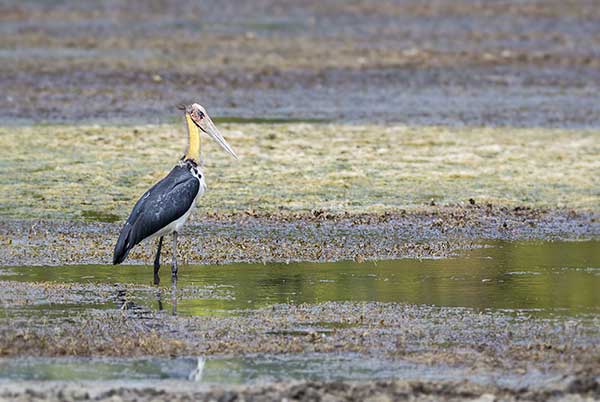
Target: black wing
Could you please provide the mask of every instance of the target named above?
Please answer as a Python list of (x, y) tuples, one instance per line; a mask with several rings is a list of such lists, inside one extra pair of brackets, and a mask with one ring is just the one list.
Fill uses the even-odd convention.
[(127, 256), (129, 252), (135, 245), (184, 215), (190, 208), (199, 191), (199, 182), (186, 167), (176, 166), (169, 174), (146, 192), (136, 203), (121, 232), (114, 250), (113, 264), (120, 264)]

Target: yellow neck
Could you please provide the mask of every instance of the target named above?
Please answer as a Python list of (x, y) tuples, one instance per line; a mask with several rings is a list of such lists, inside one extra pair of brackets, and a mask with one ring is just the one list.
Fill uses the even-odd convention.
[(200, 159), (200, 137), (199, 130), (195, 123), (192, 120), (190, 115), (187, 112), (185, 115), (187, 125), (188, 133), (188, 146), (187, 151), (185, 155), (185, 159), (192, 159), (198, 163)]

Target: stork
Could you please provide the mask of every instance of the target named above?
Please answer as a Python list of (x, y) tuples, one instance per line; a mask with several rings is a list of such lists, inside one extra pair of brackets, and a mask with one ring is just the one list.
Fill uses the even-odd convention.
[(159, 285), (160, 255), (164, 236), (172, 234), (172, 284), (176, 285), (178, 268), (176, 255), (178, 235), (194, 208), (197, 200), (206, 190), (206, 186), (201, 168), (200, 155), (200, 130), (212, 137), (222, 148), (234, 158), (238, 159), (235, 153), (217, 129), (203, 107), (197, 103), (179, 106), (184, 112), (188, 135), (188, 143), (186, 152), (169, 174), (145, 192), (135, 205), (130, 215), (121, 231), (114, 250), (113, 264), (119, 264), (123, 262), (132, 248), (139, 243), (148, 239), (159, 238), (154, 263), (154, 284)]

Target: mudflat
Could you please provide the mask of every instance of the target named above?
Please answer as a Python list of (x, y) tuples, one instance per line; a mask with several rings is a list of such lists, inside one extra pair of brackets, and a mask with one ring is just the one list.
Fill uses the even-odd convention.
[[(599, 305), (595, 289), (600, 264), (597, 243), (600, 233), (600, 102), (600, 8), (592, 1), (476, 2), (472, 1), (282, 2), (271, 1), (210, 3), (178, 1), (165, 3), (0, 2), (0, 286), (0, 399), (7, 400), (259, 400), (579, 400), (600, 398)], [(204, 171), (209, 188), (180, 240), (181, 280), (179, 289), (150, 286), (153, 243), (143, 243), (131, 252), (127, 267), (108, 267), (118, 229), (136, 199), (175, 164), (186, 139), (174, 105), (192, 101), (202, 102), (242, 160), (234, 163), (206, 142)], [(167, 282), (169, 265), (160, 269)]]

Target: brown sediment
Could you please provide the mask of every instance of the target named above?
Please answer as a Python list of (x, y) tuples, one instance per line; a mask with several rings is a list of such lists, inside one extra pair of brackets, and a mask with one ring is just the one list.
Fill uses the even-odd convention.
[(197, 99), (228, 116), (313, 117), (359, 121), (387, 120), (424, 124), (525, 126), (529, 127), (598, 126), (599, 112), (594, 96), (598, 91), (598, 54), (594, 51), (600, 42), (597, 8), (592, 0), (494, 4), (489, 2), (441, 1), (430, 4), (419, 2), (359, 2), (348, 4), (334, 1), (291, 3), (264, 1), (251, 5), (233, 1), (217, 10), (183, 1), (142, 8), (123, 3), (111, 7), (67, 2), (51, 6), (35, 3), (2, 5), (3, 34), (0, 40), (0, 84), (4, 95), (0, 100), (0, 120), (70, 121), (84, 119), (167, 119), (176, 102)]
[[(29, 322), (27, 317), (4, 318), (0, 323), (2, 335), (0, 346), (1, 356), (110, 356), (114, 357), (214, 355), (219, 356), (263, 354), (328, 353), (353, 352), (435, 366), (446, 364), (484, 370), (530, 370), (535, 367), (545, 371), (584, 368), (599, 368), (597, 358), (600, 333), (593, 317), (568, 320), (478, 311), (474, 309), (386, 303), (327, 302), (313, 305), (294, 305), (282, 304), (229, 316), (210, 316), (180, 317), (143, 309), (90, 310), (70, 315), (68, 319), (57, 318), (37, 323)], [(57, 327), (55, 320), (61, 321)]]
[[(454, 1), (354, 2), (320, 1), (278, 3), (262, 0), (250, 3), (226, 2), (216, 9), (182, 1), (146, 5), (83, 3), (14, 3), (0, 6), (3, 33), (0, 39), (0, 160), (0, 266), (109, 263), (119, 225), (139, 195), (171, 167), (183, 145), (181, 130), (170, 123), (178, 101), (201, 101), (213, 115), (226, 117), (217, 122), (243, 158), (235, 168), (218, 158), (207, 161), (210, 191), (183, 234), (179, 256), (184, 263), (363, 260), (410, 257), (445, 257), (490, 240), (599, 238), (598, 192), (599, 69), (600, 8), (590, 0), (511, 2), (506, 3)], [(3, 307), (31, 307), (39, 301), (71, 303), (111, 300), (124, 309), (75, 313), (68, 319), (0, 314), (0, 356), (150, 356), (280, 354), (295, 352), (356, 353), (431, 365), (442, 364), (470, 367), (472, 373), (520, 373), (530, 369), (556, 373), (558, 380), (538, 386), (509, 387), (442, 381), (305, 382), (199, 389), (188, 383), (162, 383), (139, 387), (110, 384), (60, 384), (22, 383), (0, 384), (1, 400), (152, 400), (156, 399), (337, 400), (544, 400), (599, 399), (599, 331), (596, 316), (553, 319), (505, 315), (499, 312), (379, 303), (326, 303), (309, 306), (279, 305), (233, 317), (173, 317), (139, 308), (127, 299), (128, 285), (1, 282)], [(140, 244), (129, 257), (130, 264), (150, 264), (154, 244)], [(154, 292), (154, 288), (136, 285), (135, 292)], [(305, 119), (275, 122), (261, 117)], [(102, 126), (81, 125), (81, 121), (100, 122)]]
[(599, 384), (595, 378), (584, 373), (578, 373), (563, 385), (553, 386), (542, 389), (530, 389), (526, 387), (516, 390), (494, 385), (480, 385), (462, 381), (418, 381), (386, 380), (366, 382), (337, 381), (333, 382), (317, 381), (303, 381), (247, 386), (200, 386), (179, 382), (164, 382), (152, 387), (138, 386), (114, 386), (90, 383), (73, 385), (18, 382), (0, 389), (0, 398), (13, 401), (42, 401), (51, 400), (66, 401), (92, 398), (97, 401), (140, 401), (144, 402), (167, 398), (171, 401), (205, 400), (214, 401), (232, 401), (236, 400), (259, 401), (287, 400), (294, 401), (332, 400), (339, 401), (383, 401), (400, 400), (423, 401), (460, 401), (469, 400), (492, 401), (496, 400), (509, 401), (565, 401), (594, 399), (599, 397), (598, 390)]
[[(466, 372), (482, 374), (523, 373), (533, 370), (553, 374), (554, 381), (541, 386), (517, 387), (482, 386), (463, 382), (464, 386), (490, 390), (526, 399), (548, 389), (560, 390), (559, 394), (597, 392), (595, 374), (600, 372), (597, 358), (600, 333), (594, 319), (569, 320), (514, 316), (496, 312), (479, 312), (470, 309), (407, 305), (391, 303), (328, 303), (313, 305), (276, 305), (270, 308), (250, 311), (233, 317), (174, 317), (167, 314), (124, 310), (92, 311), (71, 317), (59, 326), (52, 325), (52, 320), (42, 325), (29, 322), (22, 318), (0, 320), (0, 353), (4, 356), (109, 356), (117, 357), (152, 356), (182, 356), (197, 355), (214, 356), (280, 354), (283, 358), (289, 353), (342, 353), (349, 352), (430, 366), (432, 370), (445, 367), (463, 368)], [(166, 392), (177, 392), (167, 383), (155, 385), (154, 390), (164, 387)], [(442, 382), (418, 382), (433, 387), (439, 387)], [(241, 392), (254, 392), (263, 388), (254, 386)], [(25, 387), (44, 387), (38, 383), (28, 383)], [(383, 385), (386, 381), (366, 383)], [(327, 385), (322, 385), (327, 394)]]
[[(485, 240), (542, 240), (596, 238), (600, 235), (600, 221), (597, 213), (566, 210), (547, 210), (524, 207), (509, 208), (486, 205), (427, 207), (420, 211), (352, 214), (317, 211), (302, 213), (258, 213), (212, 214), (196, 218), (184, 230), (179, 246), (178, 255), (183, 263), (196, 264), (208, 264), (234, 262), (272, 262), (349, 260), (446, 257), (461, 250), (477, 247)], [(18, 265), (48, 265), (109, 263), (120, 225), (104, 223), (33, 220), (8, 220), (0, 223), (0, 264), (5, 266)], [(127, 263), (149, 264), (153, 257), (155, 242), (147, 241), (137, 246), (128, 257)]]

